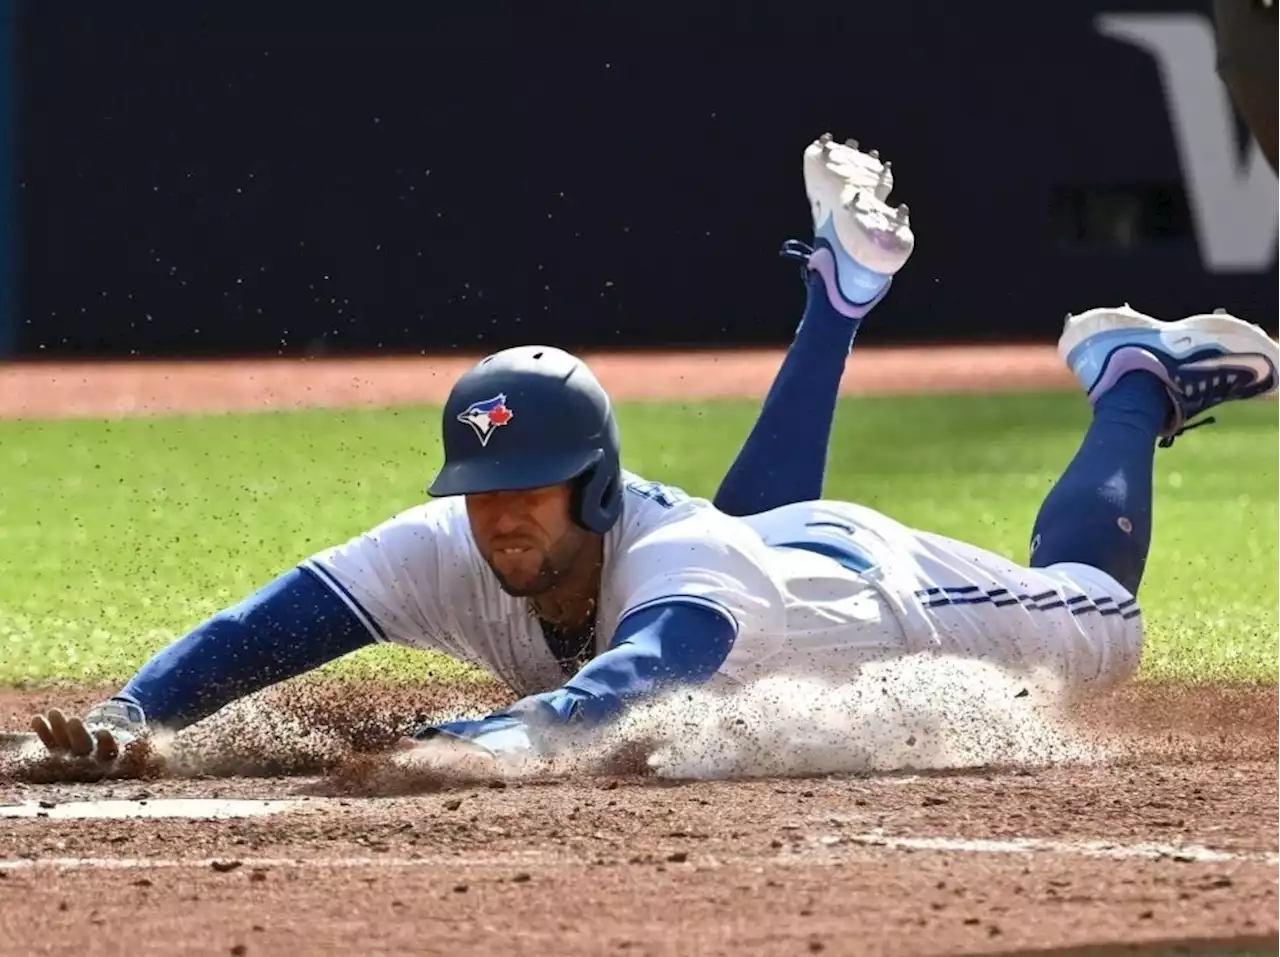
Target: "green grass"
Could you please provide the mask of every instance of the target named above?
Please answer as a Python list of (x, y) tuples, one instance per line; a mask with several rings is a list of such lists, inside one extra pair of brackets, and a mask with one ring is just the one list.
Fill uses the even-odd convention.
[[(156, 648), (313, 551), (351, 535), (416, 502), (438, 461), (437, 410), (407, 407), (394, 410), (237, 415), (114, 421), (0, 422), (0, 682), (122, 680)], [(1143, 672), (1147, 677), (1277, 678), (1278, 603), (1277, 406), (1271, 402), (1225, 409), (1218, 425), (1186, 437), (1158, 456), (1156, 534), (1143, 596), (1150, 636)], [(842, 404), (825, 494), (868, 504), (912, 525), (951, 535), (1020, 559), (1038, 504), (1073, 452), (1088, 414), (1075, 393), (993, 397), (974, 396), (858, 399)], [(754, 402), (629, 405), (620, 410), (628, 468), (710, 496), (755, 416)], [(462, 668), (400, 649), (370, 649), (343, 662), (342, 673), (462, 677)]]

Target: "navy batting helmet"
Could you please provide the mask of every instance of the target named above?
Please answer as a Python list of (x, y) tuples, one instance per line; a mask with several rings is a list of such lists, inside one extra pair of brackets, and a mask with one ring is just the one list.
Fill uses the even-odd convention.
[(622, 499), (619, 437), (609, 397), (584, 362), (562, 350), (545, 346), (522, 346), (501, 351), (482, 360), (456, 382), (444, 407), (442, 429), (445, 463), (427, 492), (435, 497), (530, 489), (573, 482), (573, 519), (584, 528), (601, 533), (610, 529), (620, 515)]

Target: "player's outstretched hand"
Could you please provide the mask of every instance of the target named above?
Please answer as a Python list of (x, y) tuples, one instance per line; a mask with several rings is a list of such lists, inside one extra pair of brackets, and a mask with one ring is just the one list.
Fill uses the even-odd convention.
[(84, 718), (68, 717), (60, 710), (55, 708), (33, 717), (31, 727), (51, 754), (56, 756), (76, 758), (90, 758), (104, 765), (113, 764), (128, 745), (146, 734), (146, 724), (140, 708), (129, 702), (114, 699), (93, 707)]

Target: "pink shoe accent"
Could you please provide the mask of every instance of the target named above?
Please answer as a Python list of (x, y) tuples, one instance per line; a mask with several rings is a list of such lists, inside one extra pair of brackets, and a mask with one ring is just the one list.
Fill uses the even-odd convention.
[(1122, 377), (1129, 372), (1144, 372), (1155, 376), (1164, 385), (1170, 396), (1170, 418), (1162, 435), (1170, 436), (1184, 427), (1186, 417), (1178, 400), (1178, 388), (1163, 363), (1149, 351), (1137, 346), (1122, 346), (1114, 351), (1108, 358), (1102, 375), (1087, 395), (1092, 405)]
[(831, 250), (825, 247), (820, 247), (812, 252), (808, 259), (808, 268), (822, 276), (830, 303), (839, 313), (851, 319), (860, 319), (866, 316), (873, 307), (886, 296), (892, 284), (892, 277), (874, 298), (865, 304), (856, 304), (849, 301), (840, 290), (837, 279), (835, 259)]

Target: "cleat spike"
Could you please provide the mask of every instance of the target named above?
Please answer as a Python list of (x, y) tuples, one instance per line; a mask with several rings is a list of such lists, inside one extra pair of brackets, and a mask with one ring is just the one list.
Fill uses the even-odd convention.
[(859, 146), (858, 140), (852, 138), (848, 138), (844, 141), (844, 145), (852, 149), (857, 150)]
[(888, 173), (891, 169), (892, 165), (891, 161), (885, 160), (882, 164), (884, 173)]
[(818, 136), (818, 142), (822, 145), (828, 145), (833, 139), (832, 133), (826, 132)]
[(909, 206), (905, 203), (901, 203), (897, 208), (897, 212), (904, 218), (909, 216), (910, 211)]
[(868, 152), (869, 156), (874, 159), (879, 159), (880, 154), (878, 150), (873, 149)]

